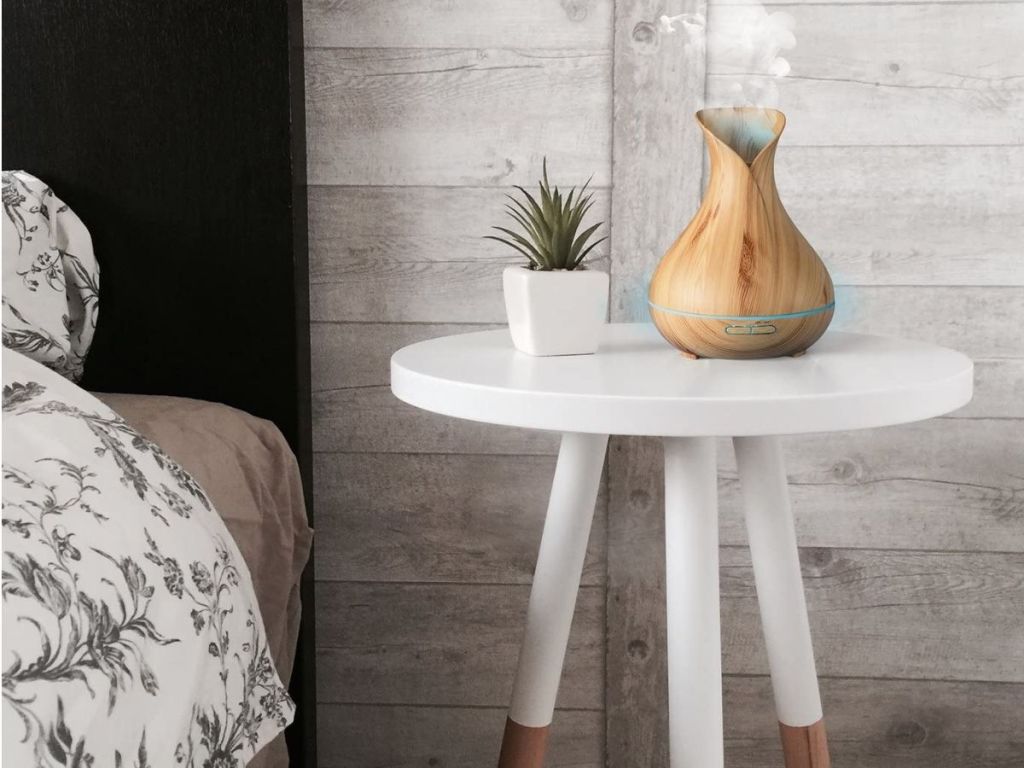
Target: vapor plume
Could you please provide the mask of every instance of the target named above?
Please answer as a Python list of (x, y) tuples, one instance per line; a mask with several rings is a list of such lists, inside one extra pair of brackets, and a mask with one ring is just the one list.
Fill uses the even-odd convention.
[(794, 18), (783, 12), (768, 13), (762, 5), (718, 6), (713, 9), (711, 23), (701, 14), (684, 14), (660, 17), (660, 30), (668, 35), (680, 29), (686, 34), (690, 44), (707, 44), (708, 70), (726, 81), (715, 88), (709, 106), (744, 106), (775, 107), (778, 101), (777, 80), (790, 73), (790, 63), (780, 53), (796, 46)]

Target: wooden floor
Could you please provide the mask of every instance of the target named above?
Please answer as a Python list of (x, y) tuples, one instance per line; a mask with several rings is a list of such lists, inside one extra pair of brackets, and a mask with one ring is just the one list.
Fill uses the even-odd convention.
[[(320, 756), (324, 768), (474, 768), (495, 765), (557, 443), (553, 436), (446, 420), (400, 405), (388, 391), (388, 356), (409, 341), (504, 324), (500, 274), (509, 254), (481, 236), (497, 221), (510, 184), (534, 184), (545, 152), (558, 183), (580, 183), (593, 173), (600, 217), (615, 223), (611, 248), (597, 265), (612, 272), (614, 318), (644, 318), (644, 285), (653, 265), (696, 207), (702, 182), (701, 144), (690, 117), (705, 90), (712, 101), (729, 85), (716, 51), (691, 62), (656, 30), (664, 4), (646, 0), (450, 0), (306, 0), (305, 16), (316, 469)], [(838, 285), (836, 327), (928, 339), (960, 349), (978, 361), (974, 403), (945, 419), (890, 429), (784, 440), (834, 765), (861, 768), (1002, 768), (1024, 764), (1024, 366), (1024, 164), (1024, 4), (1016, 2), (795, 2), (775, 7), (795, 17), (798, 43), (778, 100), (790, 119), (776, 158), (780, 195), (795, 222), (823, 257)], [(613, 440), (551, 740), (550, 766), (666, 766), (660, 445), (651, 440)], [(731, 449), (720, 445), (726, 752), (729, 768), (782, 766)], [(715, 5), (709, 24), (734, 11)]]

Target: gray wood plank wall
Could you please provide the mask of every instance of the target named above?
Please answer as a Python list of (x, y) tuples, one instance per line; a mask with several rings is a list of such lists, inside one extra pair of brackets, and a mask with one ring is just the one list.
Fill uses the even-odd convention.
[[(720, 97), (725, 80), (716, 50), (695, 57), (658, 33), (656, 17), (700, 4), (649, 0), (305, 0), (318, 555), (318, 639), (321, 763), (326, 768), (485, 766), (495, 762), (557, 443), (552, 436), (447, 420), (403, 406), (388, 391), (388, 357), (400, 345), (437, 335), (494, 327), (504, 322), (499, 274), (509, 255), (496, 243), (482, 240), (511, 184), (533, 184), (545, 152), (559, 181), (577, 183), (594, 173), (601, 216), (614, 222), (611, 256), (600, 263), (613, 274), (613, 319), (642, 319), (646, 275), (700, 201), (702, 152), (691, 111)], [(1024, 344), (1017, 330), (1024, 320), (1024, 3), (813, 1), (774, 5), (797, 20), (792, 76), (780, 84), (780, 105), (790, 118), (776, 164), (783, 201), (840, 282), (837, 326), (934, 340), (959, 348), (977, 359), (977, 395), (971, 406), (947, 418), (905, 427), (785, 440), (825, 705), (837, 764), (853, 766), (1018, 766), (1024, 754)], [(554, 728), (552, 766), (666, 766), (660, 445), (630, 438), (612, 444)], [(730, 449), (721, 445), (723, 623), (728, 764), (737, 768), (781, 764)], [(730, 6), (711, 2), (709, 24), (729, 13)]]
[[(797, 225), (820, 250), (839, 286), (836, 327), (931, 340), (958, 348), (977, 359), (977, 399), (950, 417), (898, 428), (784, 440), (825, 710), (837, 766), (1010, 766), (1024, 763), (1020, 713), (1024, 702), (1024, 459), (1020, 399), (1024, 385), (1024, 344), (1018, 334), (1000, 331), (1024, 323), (1024, 47), (1024, 5), (1019, 3), (815, 2), (770, 5), (795, 17), (797, 45), (789, 54), (793, 74), (779, 84), (779, 104), (789, 118), (776, 163), (781, 195)], [(650, 240), (651, 224), (676, 207), (676, 227), (659, 235), (663, 244), (686, 223), (696, 204), (689, 184), (667, 201), (657, 171), (698, 173), (695, 158), (673, 151), (695, 107), (726, 102), (727, 71), (720, 50), (707, 49), (705, 93), (659, 75), (687, 57), (678, 37), (661, 36), (654, 25), (663, 3), (618, 0), (615, 21), (612, 287), (617, 317), (641, 319), (645, 311), (636, 297), (660, 254)], [(609, 478), (607, 723), (608, 765), (667, 765), (663, 599), (661, 448), (655, 441), (621, 440), (611, 453)], [(731, 447), (721, 442), (723, 665), (726, 677), (727, 766), (781, 765)], [(654, 196), (633, 208), (619, 205), (620, 188), (636, 190), (639, 175), (650, 177)], [(724, 23), (737, 6), (711, 0), (709, 28)], [(693, 0), (668, 11), (700, 10)]]
[[(612, 2), (608, 0), (519, 0), (515, 2), (380, 0), (307, 0), (305, 10), (310, 206), (311, 286), (318, 540), (317, 564), (320, 764), (326, 768), (416, 767), (477, 768), (496, 763), (557, 444), (553, 436), (451, 421), (398, 404), (388, 389), (388, 360), (393, 350), (412, 341), (505, 323), (499, 273), (516, 255), (481, 237), (501, 216), (503, 196), (515, 184), (534, 185), (547, 152), (556, 181), (577, 185), (594, 173), (600, 217), (608, 220), (610, 201)], [(551, 765), (597, 768), (605, 763), (605, 494), (601, 495), (559, 702)]]

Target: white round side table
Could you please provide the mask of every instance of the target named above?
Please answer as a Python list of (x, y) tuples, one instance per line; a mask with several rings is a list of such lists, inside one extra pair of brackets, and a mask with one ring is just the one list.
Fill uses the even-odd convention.
[(615, 323), (606, 327), (600, 349), (595, 355), (535, 358), (514, 350), (507, 329), (450, 336), (410, 345), (393, 354), (390, 386), (398, 399), (447, 416), (563, 433), (528, 607), (525, 631), (499, 763), (500, 768), (540, 768), (553, 712), (609, 435), (643, 435), (664, 437), (670, 756), (671, 768), (720, 768), (724, 765), (715, 436), (732, 436), (741, 480), (754, 575), (787, 768), (825, 768), (829, 758), (784, 465), (777, 435), (857, 429), (910, 422), (944, 414), (965, 405), (972, 397), (973, 364), (958, 352), (925, 343), (831, 331), (802, 357), (748, 361), (687, 359), (663, 341), (652, 325)]

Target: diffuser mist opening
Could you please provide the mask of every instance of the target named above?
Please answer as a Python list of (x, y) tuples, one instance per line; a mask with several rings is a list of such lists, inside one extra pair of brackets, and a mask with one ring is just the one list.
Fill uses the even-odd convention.
[(704, 109), (697, 113), (697, 120), (705, 129), (739, 156), (748, 166), (752, 164), (761, 151), (772, 143), (780, 136), (785, 125), (785, 116), (778, 110), (768, 108), (731, 107)]

